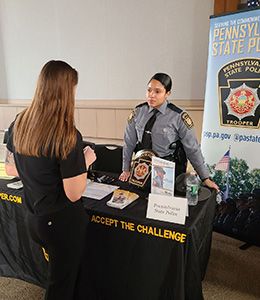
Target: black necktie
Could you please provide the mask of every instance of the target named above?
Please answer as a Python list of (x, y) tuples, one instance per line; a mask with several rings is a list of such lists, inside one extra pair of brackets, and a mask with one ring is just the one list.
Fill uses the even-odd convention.
[(151, 131), (155, 122), (157, 115), (159, 111), (157, 109), (153, 109), (152, 113), (153, 113), (149, 120), (147, 122), (144, 129), (144, 133), (143, 133), (141, 145), (142, 145), (142, 149), (152, 149), (152, 144)]

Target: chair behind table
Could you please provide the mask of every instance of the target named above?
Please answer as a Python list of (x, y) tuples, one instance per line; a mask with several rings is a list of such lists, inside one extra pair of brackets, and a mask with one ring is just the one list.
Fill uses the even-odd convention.
[(88, 145), (93, 148), (95, 152), (97, 157), (96, 161), (92, 164), (91, 169), (91, 171), (104, 172), (114, 173), (119, 174), (122, 172), (122, 151), (123, 147), (121, 145), (109, 144), (97, 144), (86, 142), (84, 140), (84, 145), (86, 146)]

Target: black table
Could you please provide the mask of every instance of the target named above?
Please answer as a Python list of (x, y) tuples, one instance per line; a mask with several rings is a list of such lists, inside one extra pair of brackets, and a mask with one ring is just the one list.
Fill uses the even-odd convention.
[[(186, 220), (186, 226), (146, 219), (147, 200), (141, 197), (128, 207), (122, 210), (109, 207), (105, 204), (111, 196), (99, 201), (84, 198), (83, 202), (90, 219), (86, 240), (86, 251), (83, 264), (84, 284), (79, 292), (86, 294), (86, 299), (113, 300), (117, 299), (124, 300), (162, 300), (203, 299), (201, 282), (205, 274), (210, 251), (212, 232), (212, 225), (215, 212), (215, 192), (208, 199), (200, 202), (197, 206), (190, 209), (190, 215)], [(42, 249), (30, 239), (24, 223), (25, 208), (23, 203), (18, 203), (24, 201), (22, 190), (11, 190), (6, 187), (8, 181), (0, 180), (0, 276), (6, 276), (18, 278), (44, 287), (46, 279), (47, 262), (43, 255)]]

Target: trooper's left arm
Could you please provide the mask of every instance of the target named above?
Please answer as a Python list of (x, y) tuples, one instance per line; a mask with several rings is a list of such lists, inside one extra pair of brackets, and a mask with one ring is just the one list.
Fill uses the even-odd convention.
[(204, 178), (205, 179), (210, 177), (209, 171), (205, 164), (202, 154), (200, 146), (198, 143), (195, 132), (193, 122), (187, 112), (182, 112), (179, 116), (178, 133), (186, 154), (194, 169), (197, 173), (203, 182)]
[(183, 112), (180, 117), (179, 131), (179, 135), (188, 159), (189, 159), (195, 171), (196, 171), (205, 186), (212, 188), (219, 191), (219, 188), (215, 182), (211, 180), (208, 168), (206, 167), (204, 159), (201, 150), (200, 146), (198, 143), (195, 132), (193, 122), (189, 115), (185, 112)]

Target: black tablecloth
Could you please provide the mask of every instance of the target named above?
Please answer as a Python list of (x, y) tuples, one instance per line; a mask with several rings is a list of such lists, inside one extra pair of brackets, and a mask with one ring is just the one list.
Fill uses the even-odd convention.
[(47, 267), (47, 262), (44, 258), (42, 248), (33, 241), (31, 239), (27, 228), (25, 225), (26, 208), (24, 202), (24, 198), (22, 190), (9, 189), (6, 185), (14, 180), (10, 181), (0, 179), (0, 276), (6, 276), (21, 279), (44, 287), (46, 281)]
[[(199, 203), (196, 207), (191, 207), (185, 225), (180, 225), (148, 219), (146, 217), (147, 200), (141, 197), (132, 204), (122, 210), (109, 207), (106, 204), (111, 195), (101, 200), (94, 200), (83, 198), (83, 202), (90, 219), (86, 240), (86, 250), (82, 267), (83, 284), (80, 288), (80, 293), (86, 293), (86, 299), (113, 300), (117, 299), (132, 300), (160, 300), (203, 299), (201, 281), (204, 277), (210, 252), (213, 219), (215, 211), (215, 193), (212, 193), (208, 199)], [(46, 280), (47, 262), (44, 257), (41, 247), (34, 243), (30, 238), (24, 223), (25, 210), (22, 190), (11, 190), (6, 187), (7, 181), (0, 179), (0, 275), (18, 278), (44, 287)]]

